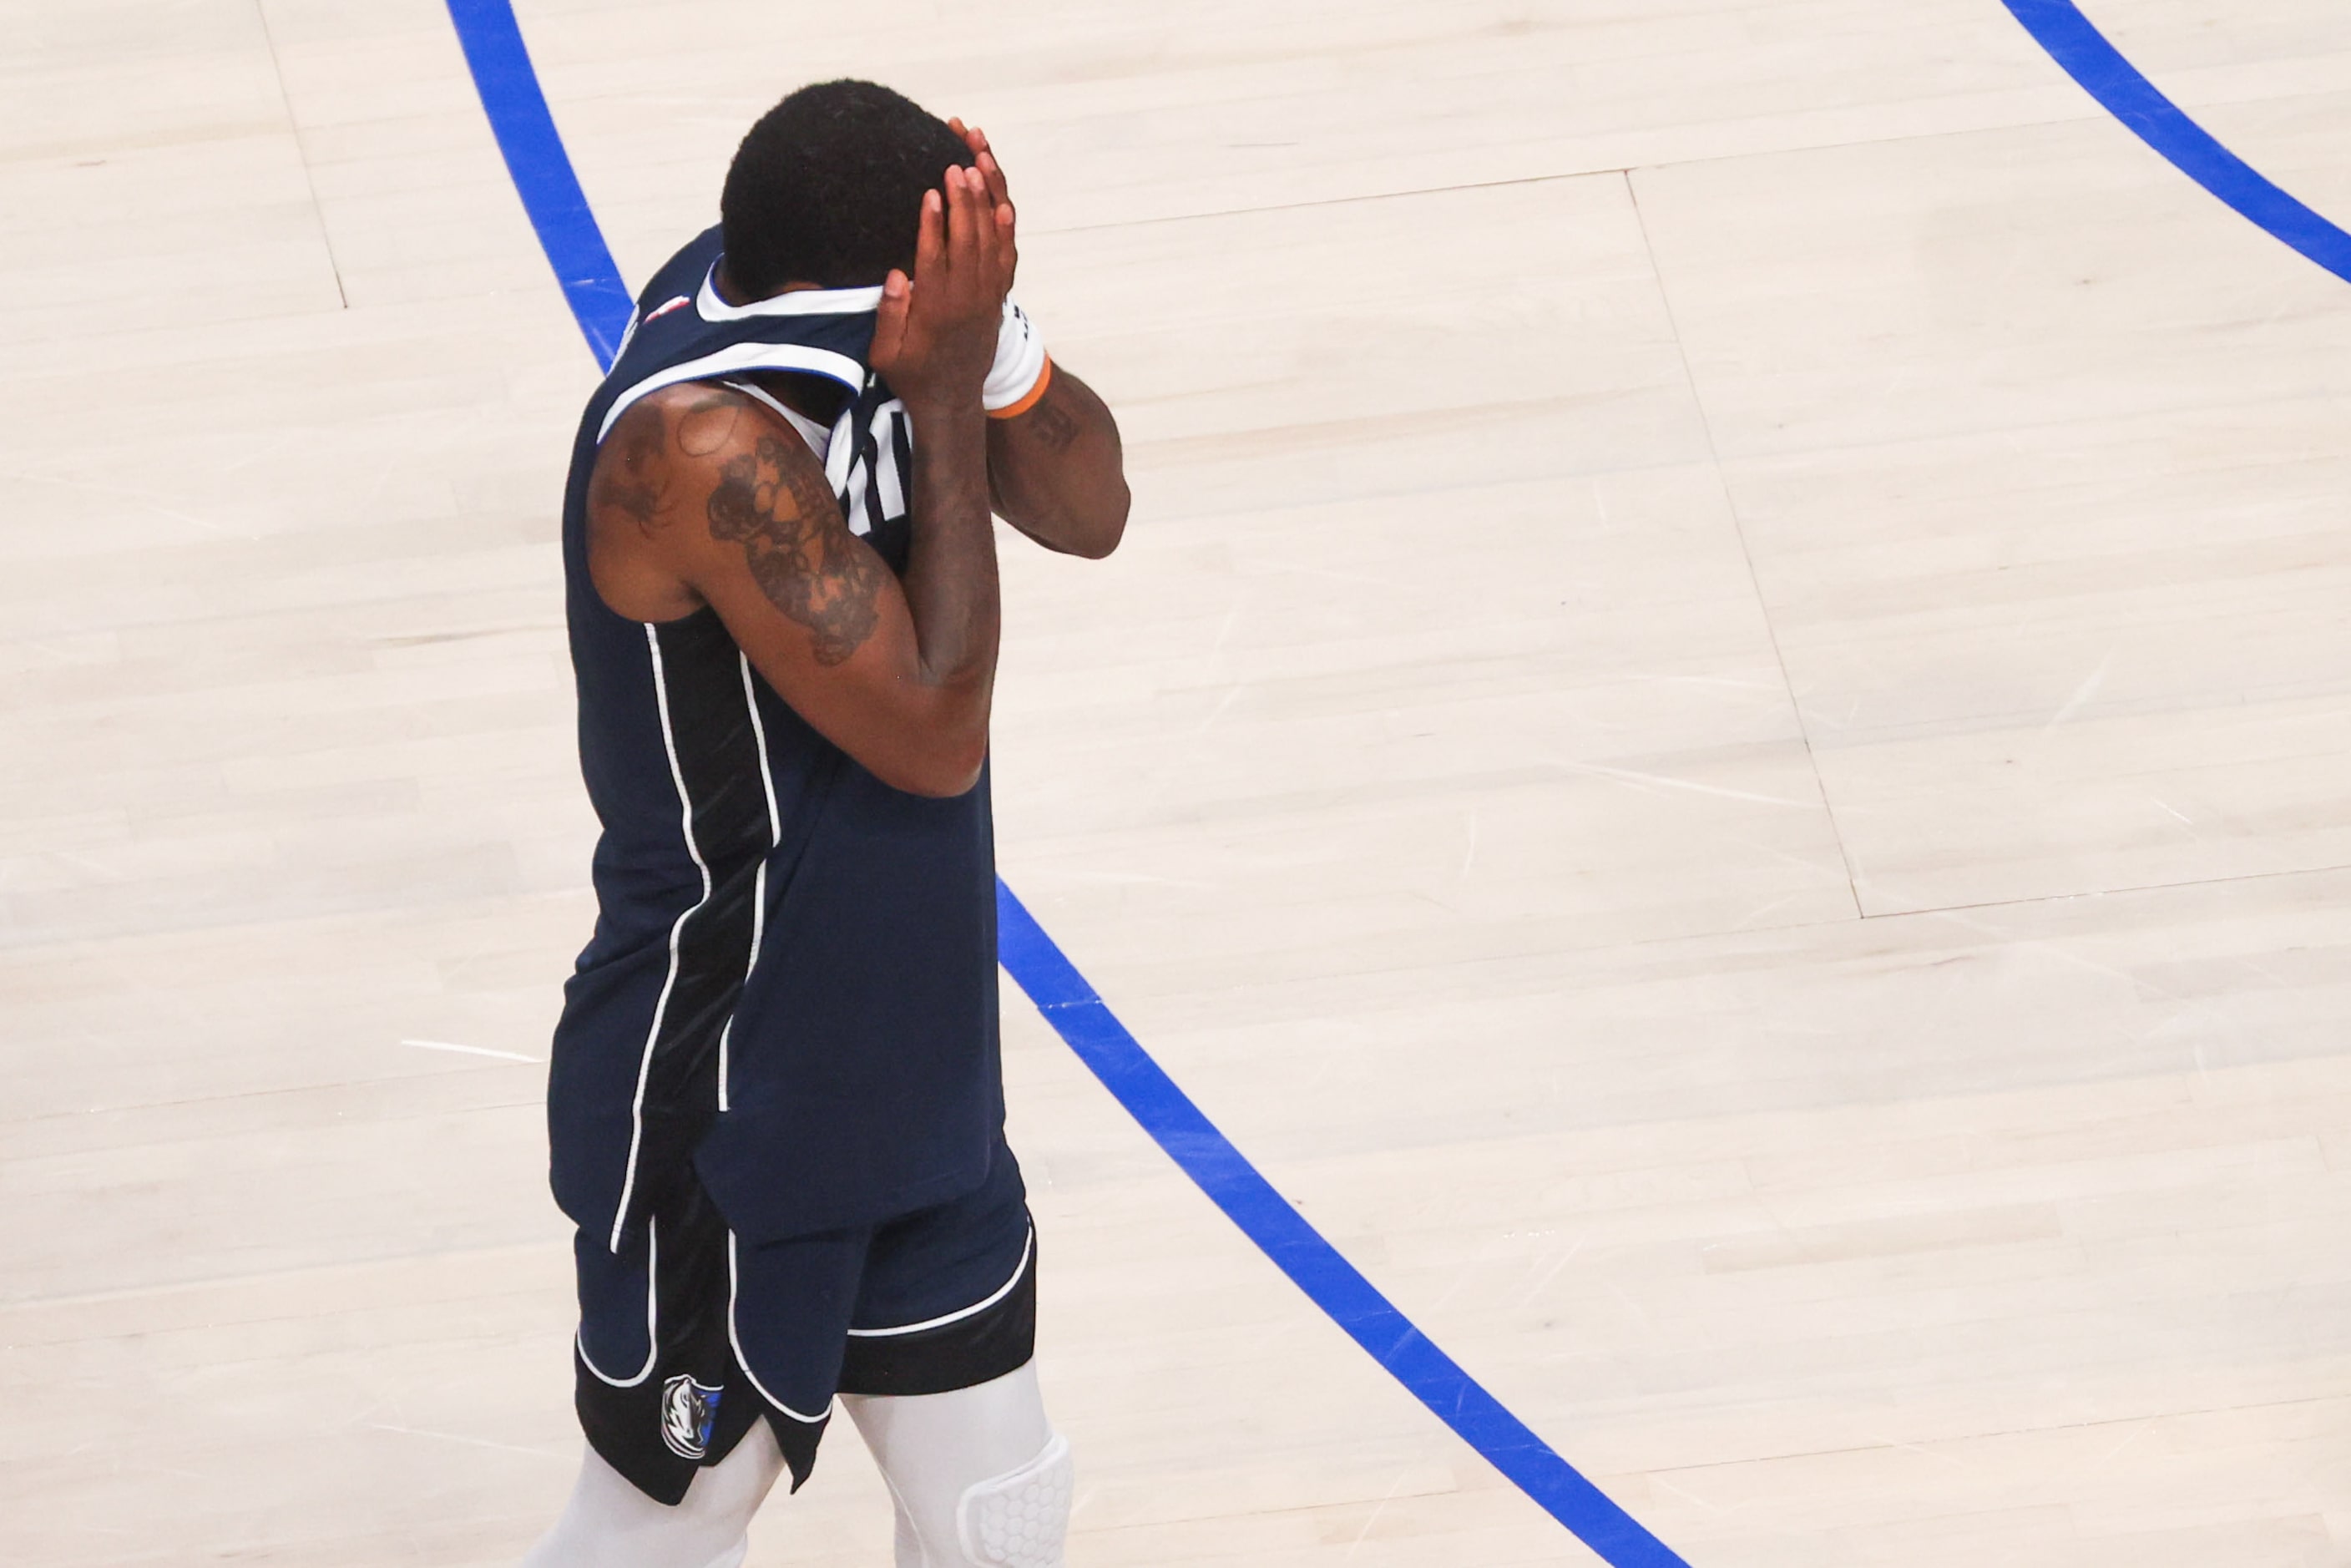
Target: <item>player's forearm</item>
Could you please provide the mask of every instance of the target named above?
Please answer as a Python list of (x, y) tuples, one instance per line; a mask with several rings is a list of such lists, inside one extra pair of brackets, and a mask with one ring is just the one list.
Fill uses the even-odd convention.
[(1001, 616), (998, 571), (988, 500), (985, 418), (976, 402), (909, 409), (914, 429), (908, 564), (902, 581), (918, 646), (919, 680), (933, 693), (929, 707), (936, 731), (941, 776), (933, 781), (957, 786), (924, 791), (957, 794), (976, 779), (985, 756)]
[(1030, 408), (1013, 417), (988, 421), (987, 447), (989, 481), (997, 511), (1021, 531), (1051, 549), (1097, 559), (1109, 554), (1121, 540), (1131, 500), (1123, 468), (1123, 449), (1115, 420), (1101, 399), (1077, 377), (1055, 366), (1042, 395)]

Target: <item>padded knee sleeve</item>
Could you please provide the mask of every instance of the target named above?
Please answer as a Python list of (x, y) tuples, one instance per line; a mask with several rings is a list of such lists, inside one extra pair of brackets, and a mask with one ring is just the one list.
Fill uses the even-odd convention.
[(842, 1401), (883, 1469), (897, 1506), (897, 1568), (1063, 1568), (1063, 1541), (1071, 1510), (1073, 1472), (1068, 1442), (1055, 1434), (1046, 1417), (1033, 1363), (988, 1383), (945, 1394), (906, 1396), (844, 1396)]
[(1073, 1497), (1074, 1468), (1068, 1440), (1056, 1433), (1043, 1451), (1018, 1470), (970, 1486), (963, 1494), (957, 1511), (958, 1539), (964, 1555), (975, 1568), (1062, 1568), (1064, 1545)]

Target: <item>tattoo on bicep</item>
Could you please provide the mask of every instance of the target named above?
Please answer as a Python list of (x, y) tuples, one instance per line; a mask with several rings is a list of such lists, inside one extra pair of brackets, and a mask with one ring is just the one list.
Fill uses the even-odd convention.
[(590, 507), (617, 510), (647, 530), (655, 526), (666, 501), (670, 480), (665, 419), (657, 408), (641, 403), (624, 416), (611, 442), (599, 458), (590, 492)]
[(719, 450), (732, 434), (743, 406), (742, 397), (729, 392), (715, 392), (698, 401), (681, 416), (678, 426), (678, 445), (688, 456), (705, 456)]
[(728, 460), (705, 507), (712, 538), (740, 544), (755, 580), (776, 609), (810, 630), (818, 664), (835, 666), (853, 655), (878, 626), (877, 599), (888, 568), (841, 522), (833, 497), (800, 456), (774, 437), (761, 436), (755, 453)]

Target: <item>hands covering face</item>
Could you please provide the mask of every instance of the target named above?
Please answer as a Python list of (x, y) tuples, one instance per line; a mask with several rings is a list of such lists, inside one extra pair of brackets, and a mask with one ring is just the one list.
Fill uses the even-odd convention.
[(884, 282), (869, 362), (910, 405), (978, 407), (981, 386), (994, 360), (1003, 306), (1017, 268), (1016, 217), (1003, 173), (982, 131), (957, 120), (949, 123), (973, 151), (977, 166), (946, 168), (940, 190), (926, 193), (920, 217), (914, 277), (893, 268)]

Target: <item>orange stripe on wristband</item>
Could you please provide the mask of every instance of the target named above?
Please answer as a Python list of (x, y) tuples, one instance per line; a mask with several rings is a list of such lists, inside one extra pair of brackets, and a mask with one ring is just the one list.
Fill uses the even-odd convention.
[(1018, 401), (1002, 408), (987, 411), (989, 418), (998, 420), (1011, 419), (1028, 412), (1039, 402), (1046, 392), (1052, 376), (1053, 364), (1047, 353), (1038, 377), (1031, 388)]

